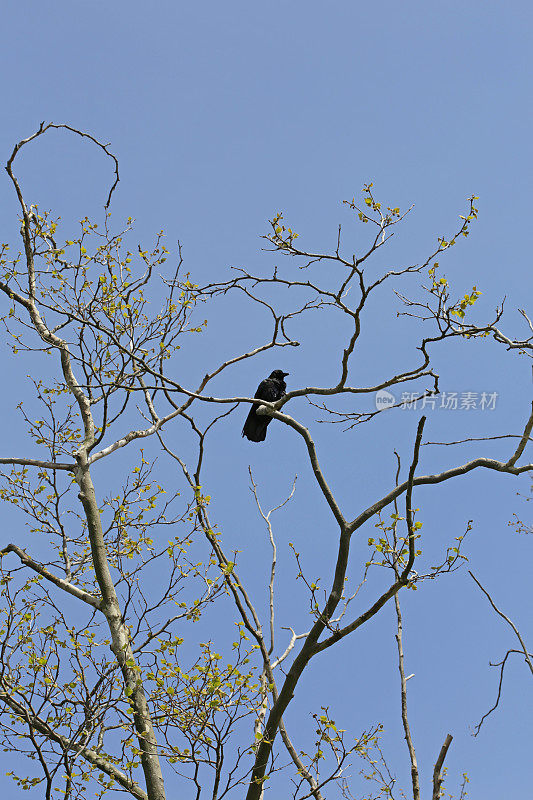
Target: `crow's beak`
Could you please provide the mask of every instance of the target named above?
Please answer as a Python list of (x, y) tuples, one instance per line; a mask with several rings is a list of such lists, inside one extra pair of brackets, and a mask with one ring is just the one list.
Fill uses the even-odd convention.
[(287, 376), (291, 373), (286, 372), (288, 373), (282, 373), (284, 378), (286, 376)]

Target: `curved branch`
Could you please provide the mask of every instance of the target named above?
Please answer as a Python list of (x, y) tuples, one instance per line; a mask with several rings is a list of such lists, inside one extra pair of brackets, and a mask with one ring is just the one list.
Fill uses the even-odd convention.
[(21, 548), (11, 543), (0, 550), (0, 557), (11, 552), (15, 553), (23, 564), (39, 574), (59, 588), (97, 609), (100, 609), (101, 604), (101, 600), (93, 595), (81, 589), (68, 581), (57, 576), (52, 573), (44, 566), (33, 559)]
[(90, 134), (79, 130), (67, 124), (62, 124), (46, 123), (42, 121), (38, 130), (32, 135), (16, 144), (8, 161), (6, 167), (8, 173), (15, 186), (25, 217), (27, 214), (21, 191), (18, 183), (12, 171), (12, 165), (18, 153), (22, 147), (45, 133), (51, 129), (62, 129), (67, 130), (83, 138), (87, 138), (103, 150), (106, 154), (114, 163), (114, 181), (110, 189), (105, 206), (106, 210), (109, 206), (111, 201), (111, 197), (120, 180), (119, 173), (119, 166), (117, 157), (108, 150), (109, 144), (104, 144)]
[[(454, 467), (437, 474), (422, 476), (414, 478), (413, 486), (436, 484), (467, 473), (480, 467), (494, 470), (514, 475), (518, 475), (528, 471), (533, 471), (533, 463), (527, 464), (520, 467), (515, 466), (516, 461), (523, 452), (533, 425), (533, 409), (525, 428), (524, 433), (519, 444), (512, 457), (506, 462), (488, 458), (480, 457), (457, 467)], [(386, 495), (356, 517), (348, 526), (350, 534), (359, 528), (370, 518), (392, 502), (408, 488), (408, 480), (395, 487)]]
[(447, 754), (450, 745), (453, 739), (452, 735), (448, 734), (443, 744), (434, 767), (433, 776), (433, 787), (432, 800), (438, 800), (442, 796), (441, 789), (443, 780), (442, 771), (443, 764)]

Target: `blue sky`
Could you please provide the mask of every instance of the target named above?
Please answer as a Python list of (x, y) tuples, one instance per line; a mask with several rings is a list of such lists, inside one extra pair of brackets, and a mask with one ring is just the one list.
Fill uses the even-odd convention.
[[(41, 120), (69, 123), (110, 142), (121, 163), (121, 181), (112, 206), (113, 218), (136, 217), (136, 236), (147, 242), (163, 227), (171, 245), (181, 239), (186, 266), (198, 282), (225, 279), (229, 265), (267, 269), (273, 257), (260, 251), (271, 215), (280, 210), (310, 250), (334, 248), (339, 221), (349, 244), (357, 248), (361, 235), (342, 203), (373, 180), (377, 197), (388, 205), (414, 208), (386, 255), (376, 258), (376, 266), (416, 262), (432, 250), (438, 236), (452, 231), (471, 194), (479, 195), (480, 215), (469, 236), (448, 254), (443, 268), (460, 294), (477, 285), (483, 294), (478, 307), (487, 316), (505, 295), (508, 333), (526, 335), (517, 312), (530, 294), (531, 77), (532, 13), (526, 2), (315, 2), (267, 3), (79, 2), (22, 3), (4, 0), (2, 13), (0, 154), (5, 163), (14, 143), (34, 131)], [(513, 641), (463, 572), (424, 586), (404, 599), (407, 670), (417, 675), (409, 684), (413, 732), (426, 789), (437, 752), (448, 730), (456, 736), (448, 757), (448, 791), (453, 791), (463, 770), (471, 777), (469, 800), (525, 797), (531, 784), (531, 685), (518, 660), (509, 669), (501, 708), (474, 740), (469, 730), (493, 701), (497, 677), (487, 663), (500, 658)], [(282, 498), (295, 472), (300, 476), (294, 504), (279, 520), (281, 608), (292, 599), (293, 573), (286, 541), (293, 540), (312, 565), (328, 563), (328, 542), (336, 533), (319, 498), (314, 498), (302, 448), (281, 426), (271, 425), (267, 447), (255, 449), (240, 439), (240, 418), (213, 435), (214, 448), (205, 469), (219, 524), (242, 554), (243, 573), (258, 579), (267, 545), (247, 492), (247, 465), (251, 463), (267, 505)], [(532, 543), (507, 527), (513, 512), (528, 514), (516, 492), (529, 493), (529, 479), (479, 474), (417, 495), (428, 536), (428, 561), (475, 520), (467, 551), (470, 565), (527, 634)], [(323, 655), (303, 681), (303, 692), (323, 692), (324, 704), (348, 714), (341, 727), (361, 728), (383, 719), (387, 733), (385, 746), (401, 781), (409, 777), (400, 724), (392, 608), (358, 637)], [(528, 413), (532, 385), (530, 363), (487, 341), (468, 347), (443, 347), (435, 355), (445, 391), (498, 392), (495, 412), (436, 412), (428, 417), (432, 439), (520, 432)], [(314, 428), (326, 473), (352, 517), (391, 484), (396, 446), (408, 459), (419, 415), (410, 410), (343, 436), (337, 427), (315, 426), (308, 406), (294, 404), (290, 411)], [(109, 166), (90, 145), (58, 132), (38, 142), (20, 161), (19, 172), (28, 199), (61, 215), (65, 223), (101, 213), (110, 176)], [(279, 366), (290, 373), (290, 388), (332, 380), (332, 351), (336, 330), (304, 329), (305, 346), (244, 365), (216, 386), (221, 393), (249, 395), (264, 375)], [(396, 318), (396, 298), (387, 289), (371, 307), (353, 370), (363, 386), (413, 353), (412, 327)], [(214, 308), (205, 338), (177, 366), (191, 384), (219, 359), (255, 345), (264, 323), (240, 306)], [(475, 449), (425, 448), (422, 469), (433, 472), (479, 453), (504, 458), (510, 445), (498, 442)], [(6, 177), (0, 182), (1, 240), (14, 241), (18, 226), (15, 199)], [(3, 347), (0, 354), (13, 391), (2, 398), (2, 412), (12, 418), (25, 372)], [(15, 422), (4, 435), (4, 451), (19, 452), (24, 447)], [(305, 731), (311, 721), (304, 703), (291, 710), (293, 727)], [(354, 550), (355, 563), (365, 560), (367, 530)]]

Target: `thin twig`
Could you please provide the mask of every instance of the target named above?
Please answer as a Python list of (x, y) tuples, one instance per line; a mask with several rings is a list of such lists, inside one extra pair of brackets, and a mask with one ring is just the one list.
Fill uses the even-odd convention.
[(533, 676), (533, 663), (525, 643), (519, 631), (511, 619), (504, 614), (496, 605), (490, 594), (482, 585), (469, 569), (469, 574), (488, 599), (492, 607), (501, 618), (505, 620), (510, 627), (511, 627), (520, 643), (525, 660)]

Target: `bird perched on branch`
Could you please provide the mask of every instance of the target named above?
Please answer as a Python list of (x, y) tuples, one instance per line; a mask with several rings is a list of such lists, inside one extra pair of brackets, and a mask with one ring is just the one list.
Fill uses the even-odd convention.
[[(280, 370), (274, 370), (269, 377), (263, 380), (259, 385), (254, 397), (260, 399), (270, 402), (274, 402), (280, 399), (284, 396), (286, 389), (286, 384), (283, 378), (289, 374)], [(266, 430), (272, 418), (268, 415), (258, 415), (257, 412), (258, 405), (254, 404), (250, 409), (242, 431), (242, 436), (247, 438), (251, 441), (258, 442), (264, 441), (266, 437)]]

